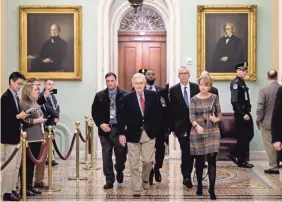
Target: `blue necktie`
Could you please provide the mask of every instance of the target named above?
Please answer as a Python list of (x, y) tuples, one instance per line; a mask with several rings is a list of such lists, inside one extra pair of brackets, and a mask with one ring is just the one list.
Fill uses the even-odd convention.
[(186, 89), (187, 89), (186, 85), (184, 88), (184, 99), (187, 106), (188, 107), (189, 107), (189, 103), (187, 91)]

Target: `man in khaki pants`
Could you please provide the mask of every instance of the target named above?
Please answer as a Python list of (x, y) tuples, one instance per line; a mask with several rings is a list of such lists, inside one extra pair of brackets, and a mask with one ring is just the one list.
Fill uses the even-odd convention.
[(270, 83), (259, 91), (259, 95), (257, 103), (257, 119), (256, 121), (257, 125), (261, 132), (263, 139), (264, 145), (267, 155), (269, 159), (269, 164), (270, 168), (263, 171), (267, 174), (279, 174), (279, 172), (277, 160), (277, 153), (275, 149), (272, 145), (271, 124), (271, 120), (277, 91), (280, 85), (278, 84), (277, 79), (277, 71), (275, 70), (269, 70), (267, 74), (268, 79)]
[[(127, 142), (128, 152), (128, 157), (129, 161), (132, 186), (134, 192), (134, 196), (140, 196), (141, 192), (141, 183), (144, 190), (148, 190), (150, 186), (149, 181), (149, 175), (155, 160), (155, 137), (160, 126), (160, 122), (161, 104), (157, 92), (144, 89), (146, 84), (146, 80), (144, 75), (140, 73), (136, 73), (132, 79), (132, 83), (135, 90), (123, 97), (120, 112), (120, 117), (118, 129), (119, 131), (119, 138), (121, 145), (126, 146)], [(142, 183), (141, 181), (139, 171), (139, 167), (140, 155), (141, 155), (143, 164), (142, 177)]]

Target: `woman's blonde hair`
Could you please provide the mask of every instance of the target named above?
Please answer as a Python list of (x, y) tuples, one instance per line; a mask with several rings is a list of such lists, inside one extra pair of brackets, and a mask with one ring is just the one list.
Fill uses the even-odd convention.
[(206, 75), (202, 75), (204, 76), (200, 76), (198, 80), (198, 84), (200, 85), (200, 82), (203, 81), (204, 85), (209, 86), (211, 87), (213, 83), (213, 82), (210, 76)]
[(37, 103), (35, 102), (37, 101), (32, 99), (32, 94), (33, 88), (35, 85), (37, 89), (37, 86), (35, 84), (29, 83), (27, 83), (23, 86), (22, 91), (21, 100), (22, 102)]

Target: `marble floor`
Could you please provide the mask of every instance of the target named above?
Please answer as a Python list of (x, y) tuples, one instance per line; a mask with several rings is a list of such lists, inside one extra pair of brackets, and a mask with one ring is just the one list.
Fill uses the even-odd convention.
[[(34, 197), (28, 199), (31, 201), (94, 201), (209, 201), (208, 188), (208, 176), (204, 180), (204, 195), (200, 197), (195, 195), (196, 190), (196, 186), (191, 189), (184, 188), (182, 184), (182, 176), (180, 170), (180, 160), (165, 160), (164, 165), (161, 171), (163, 179), (162, 183), (156, 183), (147, 191), (142, 192), (141, 198), (134, 198), (130, 189), (131, 185), (128, 165), (126, 165), (124, 184), (115, 183), (113, 189), (104, 191), (103, 186), (105, 182), (102, 170), (102, 161), (98, 160), (95, 165), (100, 170), (87, 171), (83, 169), (84, 165), (80, 164), (80, 176), (89, 178), (86, 180), (70, 180), (67, 178), (75, 176), (76, 169), (74, 160), (67, 161), (59, 161), (59, 166), (54, 167), (53, 174), (54, 188), (61, 191), (51, 193), (45, 192), (41, 195)], [(239, 168), (229, 161), (218, 161), (217, 166), (217, 170), (216, 193), (219, 201), (282, 201), (282, 173), (279, 175), (267, 175), (262, 172), (267, 166), (267, 161), (252, 161), (255, 167), (251, 169)], [(192, 182), (196, 185), (196, 177), (194, 177)], [(46, 184), (47, 182), (47, 168), (46, 170)]]

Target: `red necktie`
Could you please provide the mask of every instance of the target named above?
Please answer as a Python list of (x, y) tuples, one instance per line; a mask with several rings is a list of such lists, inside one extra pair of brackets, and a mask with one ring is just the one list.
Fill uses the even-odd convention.
[(141, 93), (140, 95), (140, 102), (143, 114), (144, 114), (145, 108), (145, 102), (143, 97)]

